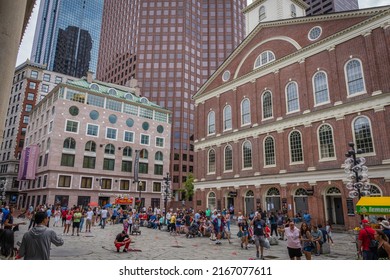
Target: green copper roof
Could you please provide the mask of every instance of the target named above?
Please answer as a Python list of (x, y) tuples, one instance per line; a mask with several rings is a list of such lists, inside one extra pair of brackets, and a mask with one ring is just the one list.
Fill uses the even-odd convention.
[[(66, 85), (67, 84), (81, 88), (100, 93), (101, 94), (109, 95), (114, 97), (132, 101), (137, 103), (141, 103), (153, 107), (162, 108), (162, 107), (150, 101), (145, 97), (140, 97), (135, 94), (135, 90), (130, 88), (126, 91), (125, 87), (117, 85), (100, 82), (95, 80), (91, 84), (84, 79), (74, 81), (67, 81)], [(96, 85), (99, 87), (93, 86), (91, 87), (91, 85)], [(115, 91), (111, 90), (114, 89)]]

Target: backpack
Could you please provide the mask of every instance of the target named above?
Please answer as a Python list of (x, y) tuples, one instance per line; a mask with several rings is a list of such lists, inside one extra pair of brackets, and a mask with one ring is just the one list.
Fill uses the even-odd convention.
[(378, 249), (378, 241), (374, 239), (371, 238), (371, 236), (367, 230), (366, 228), (365, 230), (369, 239), (369, 249), (371, 252), (375, 252), (376, 253)]

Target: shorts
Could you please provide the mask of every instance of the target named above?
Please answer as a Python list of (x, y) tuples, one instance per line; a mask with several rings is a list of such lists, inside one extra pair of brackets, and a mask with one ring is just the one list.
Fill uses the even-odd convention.
[(73, 228), (79, 228), (80, 226), (80, 222), (73, 222)]
[(242, 237), (246, 237), (249, 236), (249, 232), (247, 231), (242, 231)]
[(290, 259), (297, 257), (301, 257), (302, 255), (301, 248), (293, 248), (287, 247), (288, 251), (288, 252)]
[(92, 220), (88, 219), (86, 221), (86, 225), (91, 225), (92, 224)]
[(68, 225), (70, 225), (72, 221), (70, 220), (66, 220), (65, 224)]
[(314, 248), (311, 246), (305, 246), (303, 249), (303, 251), (310, 252), (312, 252)]
[(263, 247), (265, 246), (265, 237), (263, 235), (257, 236), (259, 235), (255, 235), (253, 236), (255, 241), (256, 247), (260, 246)]

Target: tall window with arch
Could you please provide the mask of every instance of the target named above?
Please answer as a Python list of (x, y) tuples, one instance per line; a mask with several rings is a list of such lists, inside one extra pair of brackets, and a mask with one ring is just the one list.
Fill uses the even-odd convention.
[(85, 145), (85, 151), (90, 152), (96, 152), (96, 144), (95, 142), (90, 140), (91, 141), (88, 141)]
[(374, 151), (373, 139), (372, 137), (371, 126), (368, 118), (366, 117), (361, 116), (361, 117), (356, 118), (353, 123), (354, 136), (357, 150), (358, 149), (362, 149), (363, 153), (373, 153)]
[(139, 153), (139, 158), (142, 159), (148, 159), (148, 151), (146, 149), (142, 149)]
[(333, 131), (331, 126), (327, 124), (323, 124), (325, 125), (320, 126), (318, 130), (318, 138), (320, 150), (320, 158), (322, 159), (326, 159), (335, 158), (335, 152), (333, 136)]
[(207, 197), (207, 207), (213, 211), (216, 207), (216, 194), (214, 192), (210, 192)]
[(303, 162), (303, 156), (302, 139), (301, 134), (300, 132), (295, 130), (291, 132), (289, 137), (290, 155), (290, 162), (292, 163), (296, 163)]
[(299, 100), (298, 87), (296, 83), (294, 82), (290, 82), (286, 87), (286, 91), (287, 113), (290, 113), (299, 111)]
[(163, 153), (161, 151), (157, 151), (159, 152), (156, 152), (155, 156), (155, 160), (158, 161), (163, 161)]
[(272, 93), (269, 91), (267, 91), (263, 93), (262, 98), (263, 119), (265, 119), (272, 118), (273, 116), (272, 97)]
[(250, 102), (248, 98), (245, 98), (241, 103), (241, 125), (246, 125), (251, 123), (250, 108)]
[(259, 22), (263, 21), (266, 17), (266, 10), (265, 6), (261, 6), (259, 9)]
[(265, 166), (271, 166), (275, 165), (276, 161), (275, 160), (275, 146), (273, 137), (269, 136), (264, 139), (264, 160)]
[(63, 148), (65, 149), (69, 149), (74, 150), (76, 149), (76, 141), (71, 137), (69, 137), (65, 139), (63, 144)]
[(208, 153), (208, 173), (215, 173), (216, 169), (216, 154), (214, 149), (210, 149)]
[(291, 4), (290, 8), (291, 10), (291, 17), (294, 17), (292, 18), (296, 17), (296, 8), (294, 4)]
[(232, 112), (231, 107), (230, 105), (226, 105), (224, 108), (223, 112), (223, 116), (224, 130), (227, 130), (232, 129)]
[(243, 168), (252, 168), (252, 145), (250, 141), (245, 141), (242, 146), (242, 153), (243, 159), (242, 157), (243, 163)]
[(104, 153), (107, 154), (111, 155), (115, 155), (115, 146), (112, 144), (108, 144), (105, 146), (105, 150)]
[(314, 93), (315, 105), (329, 103), (329, 98), (328, 83), (327, 76), (325, 72), (321, 71), (322, 72), (317, 72), (313, 77), (313, 83)]
[(214, 134), (215, 132), (215, 113), (214, 111), (210, 111), (208, 115), (208, 134)]
[(231, 146), (229, 145), (228, 144), (225, 148), (224, 153), (224, 169), (225, 171), (229, 171), (233, 170), (233, 151)]
[(345, 66), (345, 74), (347, 83), (348, 95), (352, 95), (366, 92), (364, 78), (363, 72), (362, 65), (361, 61), (357, 59), (353, 59), (349, 61), (348, 61)]
[(254, 70), (255, 69), (271, 62), (275, 60), (275, 56), (273, 52), (268, 50), (263, 52), (256, 58), (254, 66)]
[(132, 155), (132, 148), (128, 146), (124, 148), (123, 151), (123, 156), (127, 157), (131, 157)]

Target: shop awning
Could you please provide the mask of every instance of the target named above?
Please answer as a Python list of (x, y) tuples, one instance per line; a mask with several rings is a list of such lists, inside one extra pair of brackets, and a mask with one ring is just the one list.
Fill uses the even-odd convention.
[(357, 213), (362, 214), (385, 214), (390, 215), (390, 197), (361, 197), (356, 206)]

